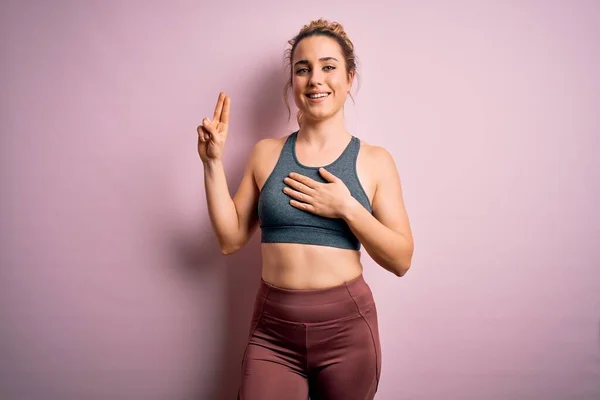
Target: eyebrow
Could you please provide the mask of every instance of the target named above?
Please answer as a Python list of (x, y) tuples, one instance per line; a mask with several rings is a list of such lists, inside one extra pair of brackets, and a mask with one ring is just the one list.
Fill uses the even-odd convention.
[[(319, 59), (319, 61), (324, 62), (333, 60), (339, 62), (335, 57), (323, 57)], [(305, 60), (300, 60), (295, 63), (294, 66), (296, 66), (299, 64), (309, 64), (308, 60), (303, 59)]]

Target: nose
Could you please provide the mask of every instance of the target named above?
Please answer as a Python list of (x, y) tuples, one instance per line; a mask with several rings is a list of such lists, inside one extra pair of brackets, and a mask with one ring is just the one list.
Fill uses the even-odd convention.
[(310, 74), (309, 81), (309, 86), (317, 86), (322, 84), (323, 78), (323, 72), (318, 69), (313, 69)]

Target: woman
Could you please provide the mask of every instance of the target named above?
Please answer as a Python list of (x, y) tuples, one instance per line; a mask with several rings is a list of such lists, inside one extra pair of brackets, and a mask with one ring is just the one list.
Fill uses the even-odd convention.
[(256, 298), (248, 342), (242, 361), (242, 381), (237, 398), (243, 400), (298, 399), (357, 400), (374, 399), (381, 372), (381, 355), (376, 308), (370, 288), (363, 278), (360, 250), (362, 245), (375, 262), (396, 276), (403, 276), (410, 267), (413, 250), (413, 240), (396, 167), (391, 155), (383, 148), (367, 144), (349, 133), (344, 126), (343, 108), (356, 75), (354, 48), (340, 24), (317, 20), (304, 27), (289, 43), (290, 78), (286, 89), (291, 88), (298, 111), (299, 130), (282, 138), (270, 138), (259, 141), (253, 149), (237, 193), (231, 199), (221, 158), (228, 133), (230, 98), (221, 92), (212, 121), (205, 118), (198, 128), (198, 151), (204, 165), (206, 194), (211, 222), (223, 253), (230, 254), (244, 247), (258, 226), (261, 230), (262, 277)]

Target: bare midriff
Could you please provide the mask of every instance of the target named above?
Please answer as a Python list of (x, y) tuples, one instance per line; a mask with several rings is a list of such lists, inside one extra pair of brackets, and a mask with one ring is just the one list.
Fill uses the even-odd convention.
[(355, 278), (361, 274), (363, 269), (360, 259), (360, 252), (355, 250), (349, 250), (323, 246), (288, 243), (262, 243), (261, 247), (262, 257), (262, 278), (267, 282), (278, 287), (290, 289), (320, 289), (340, 285)]

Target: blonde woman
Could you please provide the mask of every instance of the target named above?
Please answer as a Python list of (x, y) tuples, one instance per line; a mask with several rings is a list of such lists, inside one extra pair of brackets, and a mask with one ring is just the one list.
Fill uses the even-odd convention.
[(299, 130), (281, 138), (264, 139), (256, 144), (248, 161), (244, 176), (234, 197), (230, 197), (221, 157), (227, 137), (231, 99), (224, 93), (220, 94), (212, 120), (204, 119), (198, 130), (198, 151), (204, 166), (206, 196), (212, 226), (224, 254), (231, 254), (244, 246), (258, 227), (261, 232), (262, 275), (242, 363), (242, 379), (237, 398), (241, 400), (293, 400), (297, 399), (358, 400), (374, 399), (381, 374), (382, 357), (376, 306), (369, 286), (365, 281), (359, 252), (363, 247), (376, 263), (396, 276), (402, 277), (410, 268), (414, 245), (396, 166), (389, 152), (381, 147), (370, 145), (348, 132), (344, 123), (344, 105), (356, 76), (356, 61), (353, 45), (340, 24), (319, 19), (303, 27), (289, 43), (291, 47), (286, 54), (291, 74), (285, 91), (291, 89), (298, 112)]

